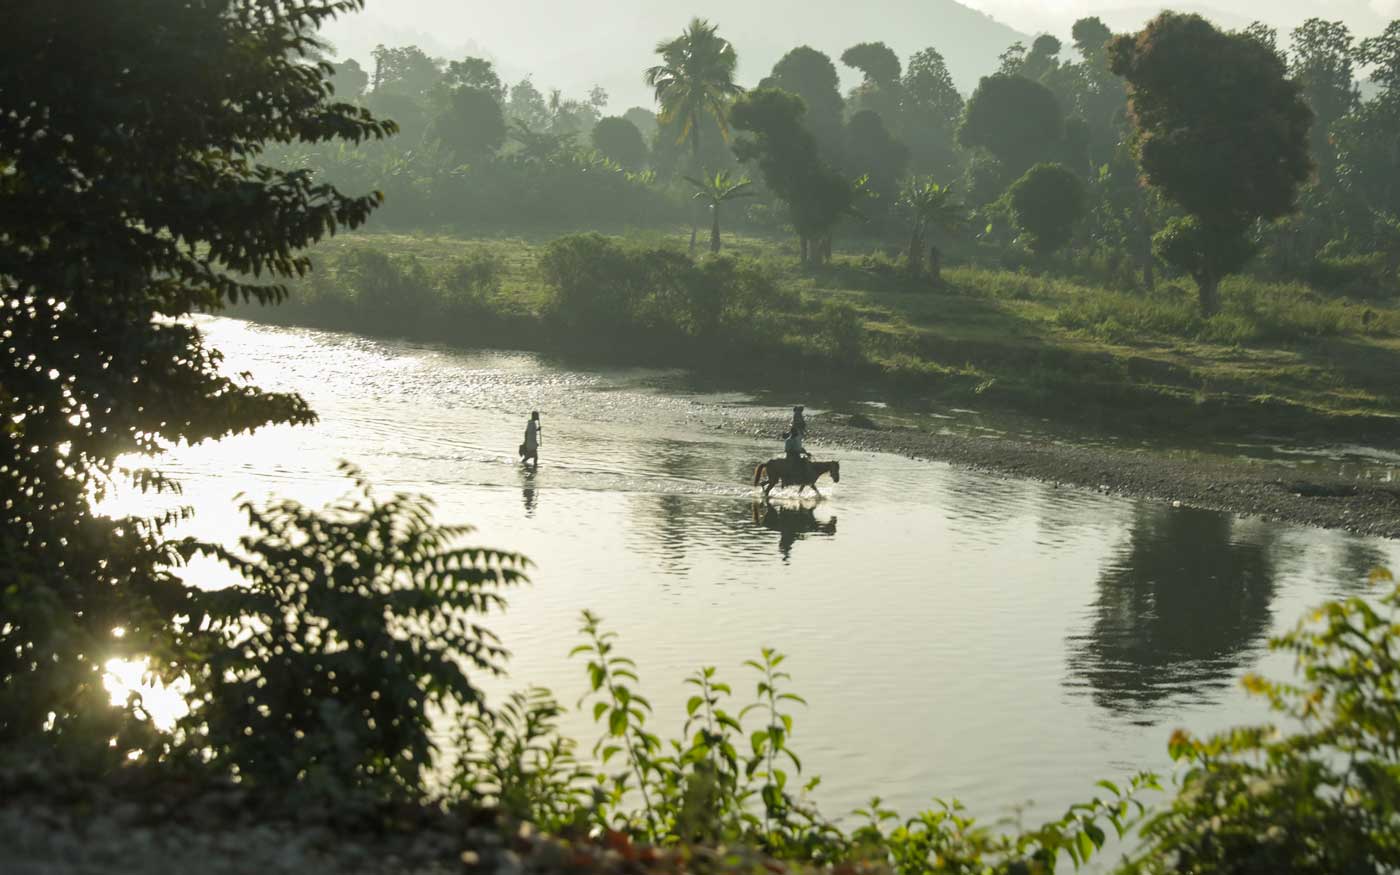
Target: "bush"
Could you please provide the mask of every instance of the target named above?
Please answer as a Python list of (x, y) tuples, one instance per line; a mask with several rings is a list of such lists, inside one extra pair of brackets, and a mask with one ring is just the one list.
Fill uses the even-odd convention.
[(439, 303), (426, 271), (416, 258), (411, 256), (391, 257), (374, 249), (358, 248), (349, 251), (337, 264), (335, 280), (349, 291), (356, 315), (355, 324), (372, 327), (374, 333), (389, 334), (409, 333), (415, 326), (429, 324)]
[(759, 336), (772, 308), (781, 303), (794, 305), (792, 298), (783, 298), (770, 278), (756, 266), (726, 257), (708, 258), (699, 262), (667, 246), (633, 246), (596, 234), (566, 236), (550, 243), (540, 261), (542, 275), (554, 291), (553, 310), (568, 324), (608, 330), (645, 331), (656, 339), (668, 335), (726, 343), (741, 343)]
[(238, 586), (195, 594), (191, 669), (191, 710), (180, 723), (185, 753), (261, 789), (282, 793), (292, 791), (344, 805), (350, 795), (369, 801), (422, 796), (436, 750), (431, 734), (432, 713), (480, 706), (481, 694), (466, 668), (500, 674), (505, 650), (474, 618), (504, 604), (500, 589), (523, 582), (526, 560), (511, 553), (453, 546), (469, 529), (434, 524), (429, 500), (400, 494), (381, 502), (354, 468), (342, 467), (356, 482), (356, 493), (318, 512), (288, 500), (263, 508), (243, 505), (254, 533), (241, 538), (238, 551), (211, 544), (185, 545), (226, 562), (243, 580)]

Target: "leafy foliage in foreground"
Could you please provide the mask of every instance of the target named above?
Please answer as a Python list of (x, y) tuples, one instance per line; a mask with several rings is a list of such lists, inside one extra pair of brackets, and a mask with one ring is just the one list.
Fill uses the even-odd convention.
[(482, 695), (466, 669), (501, 674), (506, 650), (475, 618), (505, 606), (499, 589), (522, 582), (526, 561), (518, 555), (480, 548), (453, 546), (470, 528), (434, 524), (428, 499), (401, 494), (381, 502), (354, 468), (342, 466), (358, 491), (318, 512), (288, 499), (265, 508), (243, 505), (252, 529), (236, 551), (212, 544), (186, 545), (216, 556), (239, 574), (242, 584), (194, 596), (195, 619), (207, 618), (206, 631), (197, 635), (198, 668), (192, 671), (192, 709), (181, 723), (186, 750), (262, 789), (298, 787), (326, 797), (357, 790), (382, 798), (419, 796), (436, 750), (430, 733), (434, 714), (480, 708)]
[[(1138, 774), (1125, 786), (1099, 781), (1103, 794), (1040, 827), (1009, 834), (982, 825), (955, 801), (938, 801), (926, 811), (904, 819), (875, 800), (855, 814), (861, 823), (849, 831), (819, 812), (805, 795), (819, 780), (796, 781), (804, 767), (791, 746), (795, 722), (789, 708), (804, 701), (787, 690), (783, 655), (769, 648), (745, 664), (755, 681), (751, 704), (736, 708), (733, 689), (710, 666), (685, 679), (692, 689), (680, 738), (665, 741), (648, 727), (653, 715), (634, 662), (617, 652), (617, 636), (585, 611), (581, 631), (585, 639), (573, 652), (585, 659), (589, 691), (580, 701), (603, 731), (594, 749), (596, 767), (583, 766), (572, 756), (576, 744), (555, 734), (561, 708), (544, 690), (511, 699), (505, 720), (474, 739), (478, 753), (468, 753), (457, 773), (458, 790), (487, 789), (472, 798), (499, 802), (510, 814), (568, 830), (593, 825), (654, 844), (749, 843), (782, 860), (824, 864), (875, 863), (901, 874), (1054, 872), (1065, 860), (1078, 869), (1115, 837), (1139, 846), (1116, 867), (1123, 873), (1382, 872), (1400, 866), (1400, 655), (1400, 586), (1374, 603), (1358, 597), (1326, 605), (1270, 647), (1297, 655), (1302, 686), (1245, 678), (1248, 691), (1268, 698), (1276, 713), (1303, 728), (1288, 734), (1274, 727), (1238, 728), (1204, 740), (1179, 729), (1170, 740), (1171, 755), (1185, 766), (1174, 799), (1154, 813), (1138, 798), (1145, 790), (1163, 790), (1155, 775)], [(1391, 580), (1388, 572), (1376, 571), (1372, 580)]]
[(121, 457), (252, 430), (268, 423), (307, 423), (315, 417), (300, 397), (263, 391), (222, 371), (220, 353), (205, 346), (197, 326), (182, 317), (239, 300), (277, 301), (286, 293), (280, 282), (305, 273), (310, 263), (298, 250), (342, 227), (360, 226), (378, 203), (378, 195), (348, 196), (317, 181), (311, 171), (277, 169), (262, 162), (263, 144), (381, 139), (395, 130), (360, 108), (331, 101), (328, 64), (317, 63), (317, 29), (336, 15), (359, 9), (359, 0), (269, 0), (265, 2), (136, 0), (116, 6), (94, 0), (62, 4), (20, 0), (6, 5), (7, 50), (0, 54), (0, 93), (11, 96), (0, 125), (0, 532), (0, 750), (55, 751), (103, 769), (146, 740), (133, 712), (110, 707), (102, 675), (108, 658), (145, 655), (164, 672), (179, 670), (185, 658), (180, 618), (190, 614), (189, 593), (171, 571), (180, 558), (162, 536), (179, 511), (154, 520), (102, 517), (91, 506), (119, 484), (172, 492), (176, 486), (156, 472), (123, 470)]

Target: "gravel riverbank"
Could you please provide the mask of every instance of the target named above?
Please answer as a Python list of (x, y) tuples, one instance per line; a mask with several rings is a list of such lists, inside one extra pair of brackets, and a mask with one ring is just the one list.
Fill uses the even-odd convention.
[(881, 427), (863, 418), (830, 414), (813, 419), (811, 447), (821, 455), (848, 449), (895, 453), (918, 459), (943, 462), (1009, 477), (1028, 478), (1072, 488), (1080, 488), (1309, 526), (1343, 530), (1362, 535), (1400, 539), (1400, 483), (1337, 476), (1320, 471), (1304, 471), (1277, 464), (1088, 445), (1017, 436), (990, 437), (935, 432), (906, 427)]

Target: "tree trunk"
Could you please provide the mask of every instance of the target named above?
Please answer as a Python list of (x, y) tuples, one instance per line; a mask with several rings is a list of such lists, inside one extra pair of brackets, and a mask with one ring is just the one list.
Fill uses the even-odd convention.
[(942, 255), (941, 251), (937, 245), (930, 245), (929, 250), (930, 276), (933, 286), (942, 286), (942, 281), (941, 271), (942, 267)]
[(820, 239), (819, 263), (825, 265), (830, 263), (832, 256), (832, 235), (829, 232)]
[(1220, 309), (1220, 298), (1219, 293), (1220, 277), (1204, 273), (1196, 276), (1195, 280), (1198, 286), (1199, 303), (1202, 315), (1208, 318), (1218, 313)]
[(1151, 292), (1155, 290), (1155, 278), (1154, 259), (1149, 251), (1142, 264), (1143, 282), (1146, 291)]
[(923, 274), (923, 244), (920, 233), (916, 230), (912, 233), (907, 255), (908, 269), (911, 275), (917, 279)]
[(800, 263), (804, 265), (809, 264), (810, 254), (810, 250), (809, 239), (804, 235), (799, 235), (800, 257)]
[(721, 243), (719, 213), (719, 204), (716, 203), (711, 205), (712, 213), (712, 226), (711, 233), (710, 250), (712, 254), (718, 254), (721, 250)]
[[(701, 177), (700, 168), (700, 135), (699, 120), (696, 114), (692, 112), (690, 131), (691, 131), (692, 161), (692, 174), (697, 178)], [(689, 243), (689, 252), (693, 255), (696, 249), (699, 223), (698, 211), (704, 207), (698, 199), (694, 204), (694, 209), (692, 213), (692, 225)]]

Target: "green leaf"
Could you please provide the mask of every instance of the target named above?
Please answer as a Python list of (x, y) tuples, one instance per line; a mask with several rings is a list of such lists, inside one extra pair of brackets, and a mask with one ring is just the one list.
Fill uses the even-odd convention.
[(699, 708), (703, 705), (705, 700), (702, 696), (697, 695), (691, 697), (688, 701), (686, 706), (687, 716), (693, 716)]
[(1080, 831), (1075, 838), (1080, 861), (1088, 861), (1095, 850), (1095, 844), (1093, 840), (1086, 831)]
[(625, 734), (628, 726), (628, 714), (626, 710), (622, 708), (613, 708), (609, 717), (609, 730), (611, 735), (616, 736), (621, 736)]

